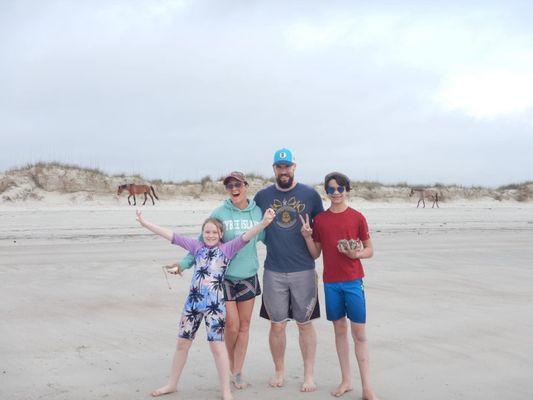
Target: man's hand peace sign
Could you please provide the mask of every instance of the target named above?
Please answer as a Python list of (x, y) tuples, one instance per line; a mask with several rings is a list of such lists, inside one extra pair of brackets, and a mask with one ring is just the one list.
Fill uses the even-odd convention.
[(305, 220), (299, 213), (299, 217), (302, 223), (302, 225), (301, 232), (303, 236), (307, 238), (312, 236), (313, 231), (310, 225), (309, 215), (307, 213), (305, 216)]

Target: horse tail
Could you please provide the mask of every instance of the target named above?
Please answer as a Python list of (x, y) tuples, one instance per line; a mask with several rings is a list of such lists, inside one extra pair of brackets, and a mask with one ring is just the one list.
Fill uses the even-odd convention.
[(150, 186), (150, 188), (152, 192), (152, 193), (157, 200), (159, 200), (158, 196), (157, 196), (153, 187), (154, 186)]

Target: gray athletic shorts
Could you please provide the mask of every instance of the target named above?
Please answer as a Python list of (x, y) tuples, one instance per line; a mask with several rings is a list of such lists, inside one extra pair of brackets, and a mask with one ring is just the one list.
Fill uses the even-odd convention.
[(283, 322), (293, 319), (299, 323), (306, 323), (316, 318), (320, 318), (320, 309), (318, 299), (318, 279), (315, 269), (288, 273), (270, 271), (265, 269), (263, 277), (263, 295), (260, 316), (275, 322)]

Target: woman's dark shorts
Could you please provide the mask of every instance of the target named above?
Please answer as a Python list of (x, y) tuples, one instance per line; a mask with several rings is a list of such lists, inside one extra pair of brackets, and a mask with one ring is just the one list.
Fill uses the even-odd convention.
[(238, 280), (231, 280), (225, 277), (223, 290), (224, 294), (224, 301), (235, 301), (240, 302), (244, 301), (249, 300), (261, 294), (261, 289), (259, 281), (257, 274), (249, 278)]

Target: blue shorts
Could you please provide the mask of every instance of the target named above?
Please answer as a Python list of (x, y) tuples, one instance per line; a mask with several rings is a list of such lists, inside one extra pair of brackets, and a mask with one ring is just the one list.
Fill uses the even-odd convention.
[(331, 321), (335, 321), (347, 316), (350, 321), (356, 323), (366, 323), (366, 309), (363, 279), (357, 279), (355, 280), (342, 282), (324, 283), (326, 311), (327, 319)]

